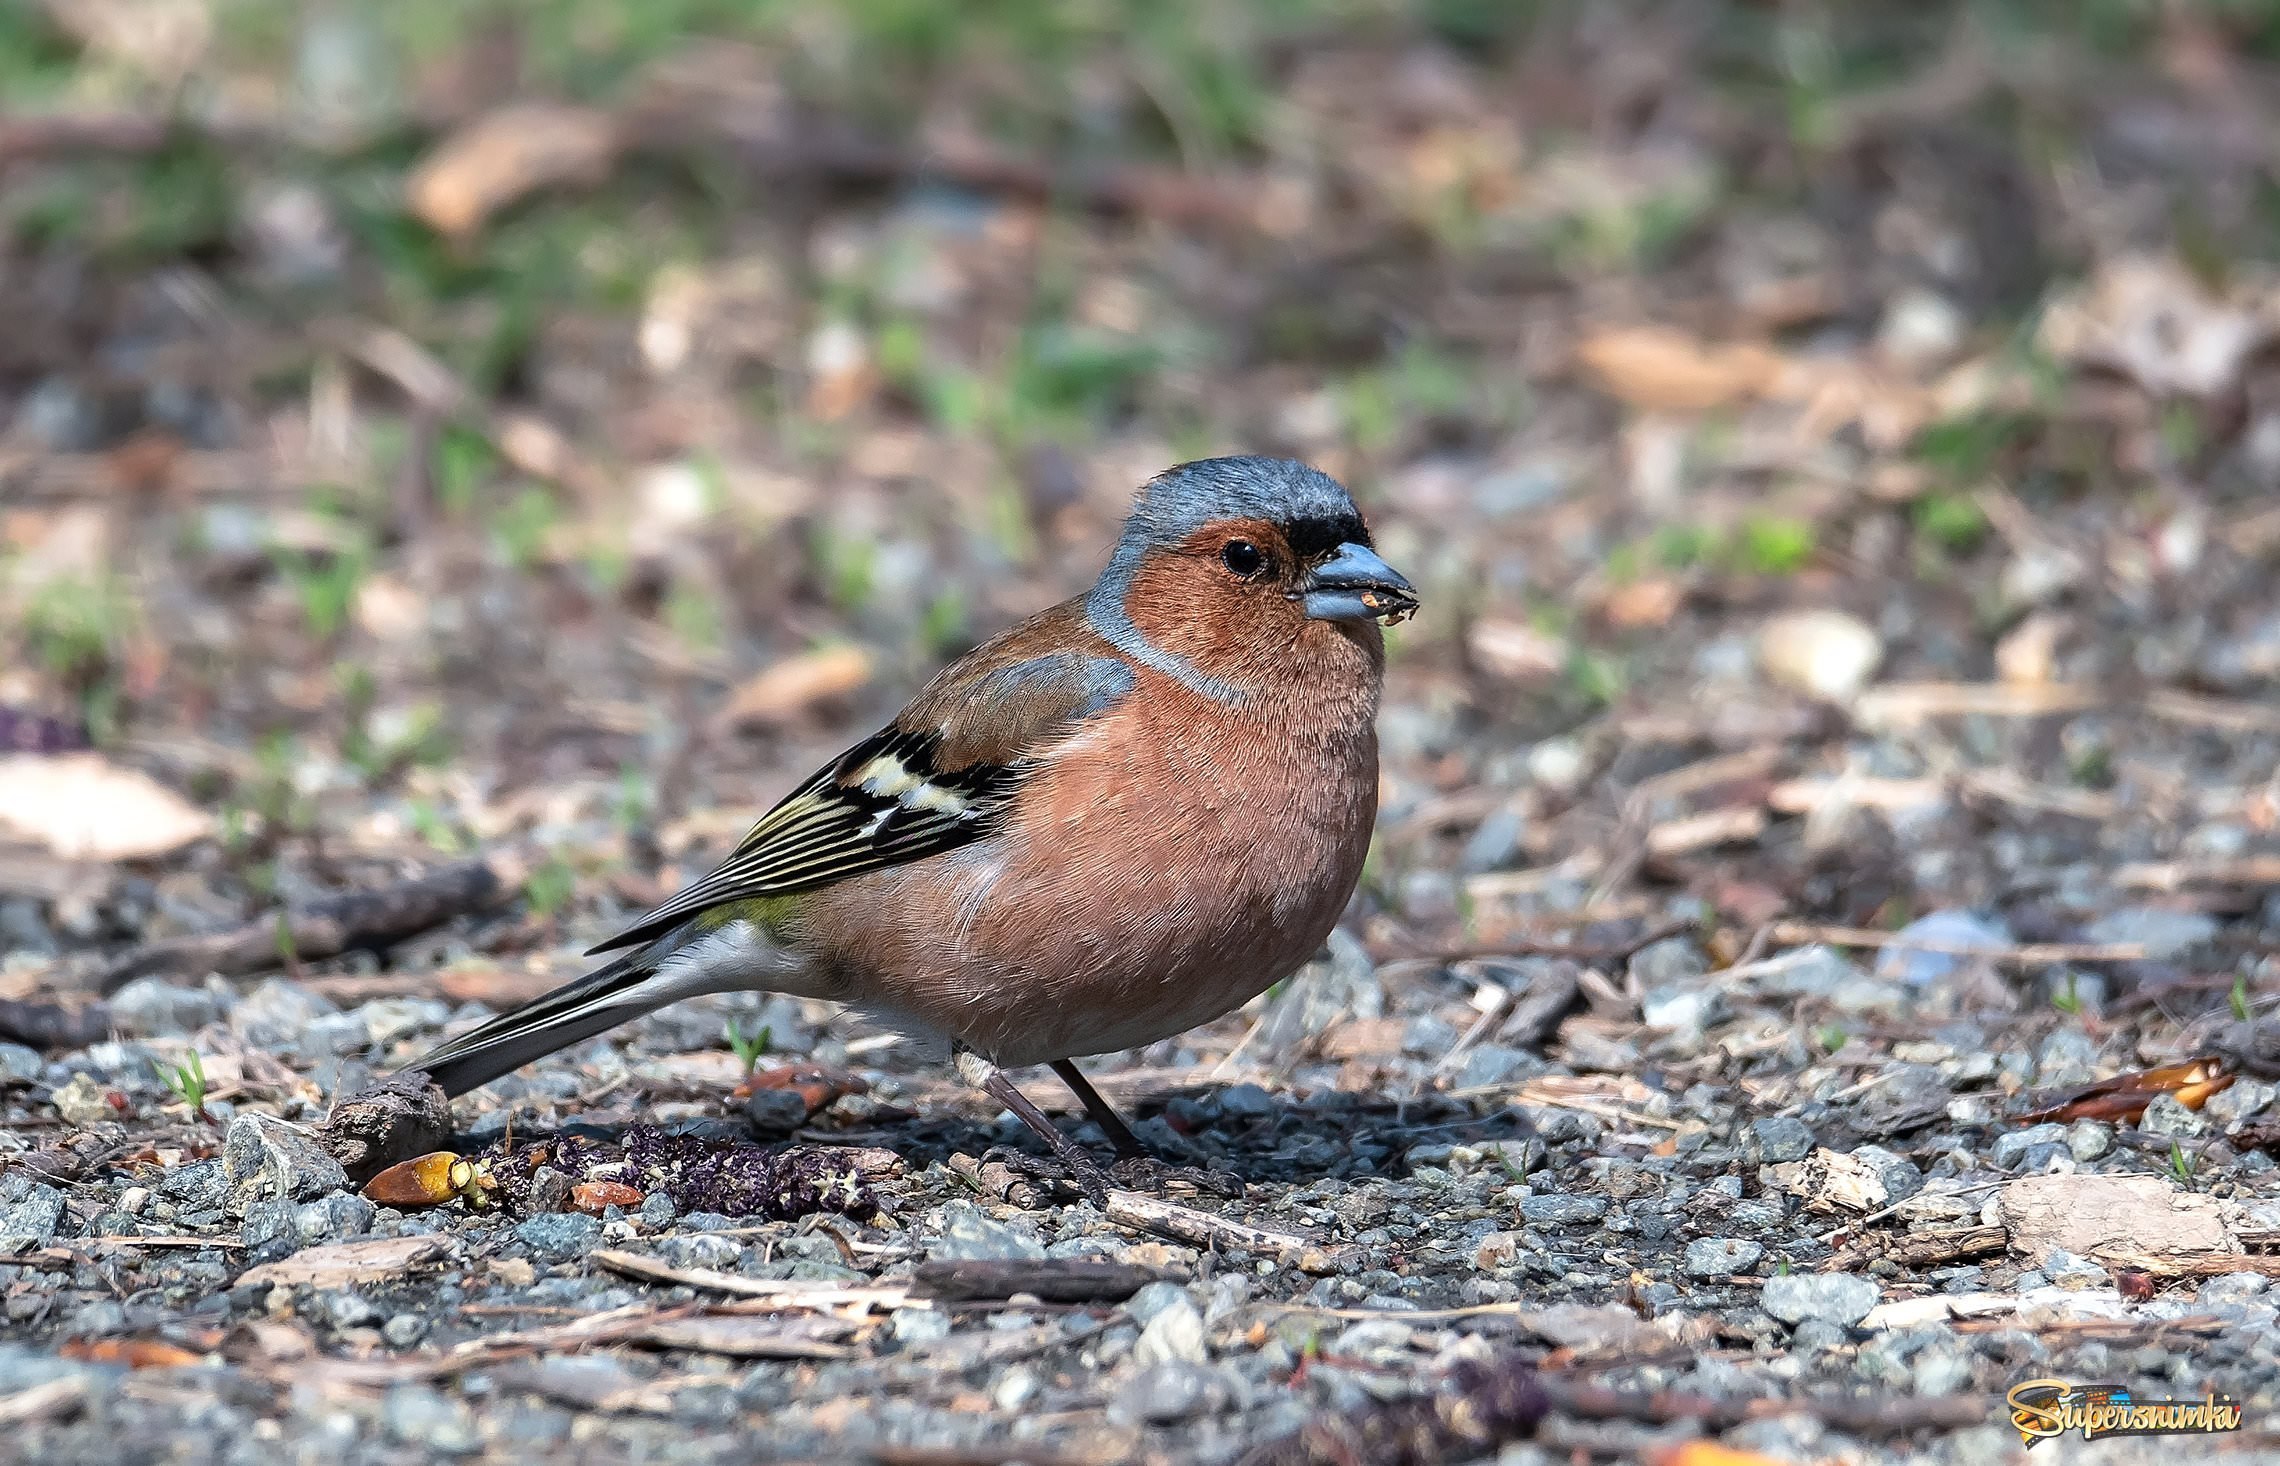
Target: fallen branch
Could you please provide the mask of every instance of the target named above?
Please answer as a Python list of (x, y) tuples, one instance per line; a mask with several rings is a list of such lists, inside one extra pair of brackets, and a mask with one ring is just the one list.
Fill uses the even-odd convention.
[(2029, 966), (2068, 963), (2143, 960), (2149, 953), (2141, 943), (2033, 943), (1996, 946), (1948, 941), (1874, 929), (1780, 921), (1771, 927), (1771, 941), (1794, 945), (1817, 944), (1845, 948), (1876, 949), (1897, 948), (1930, 954), (1981, 958), (1994, 963)]
[(1104, 1214), (1112, 1223), (1165, 1236), (1186, 1244), (1206, 1249), (1236, 1249), (1271, 1255), (1294, 1262), (1303, 1271), (1311, 1273), (1334, 1271), (1335, 1259), (1315, 1240), (1298, 1234), (1260, 1227), (1129, 1190), (1110, 1190)]
[(100, 975), (99, 990), (107, 994), (146, 975), (245, 975), (358, 950), (384, 948), (448, 922), (458, 916), (492, 909), (520, 892), (524, 875), (518, 863), (505, 856), (455, 864), (386, 888), (346, 892), (221, 933), (171, 939), (150, 944), (123, 955)]
[(1047, 1303), (1122, 1302), (1148, 1283), (1168, 1277), (1162, 1270), (1138, 1265), (1080, 1259), (955, 1259), (924, 1263), (917, 1269), (915, 1281), (919, 1295), (947, 1301), (998, 1301), (1026, 1293)]

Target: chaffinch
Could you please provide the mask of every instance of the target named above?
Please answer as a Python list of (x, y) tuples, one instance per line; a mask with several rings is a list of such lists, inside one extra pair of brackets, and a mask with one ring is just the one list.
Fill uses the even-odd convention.
[(1347, 490), (1294, 460), (1233, 456), (1175, 466), (1144, 487), (1100, 579), (1088, 593), (1032, 616), (946, 667), (890, 724), (814, 774), (765, 815), (723, 864), (593, 951), (623, 953), (599, 970), (444, 1044), (415, 1065), (455, 1096), (536, 1058), (686, 996), (747, 988), (836, 1001), (949, 1047), (959, 1073), (1023, 1119), (1088, 1195), (1104, 1195), (1103, 1171), (1015, 1088), (1000, 1068), (1050, 1063), (1127, 1160), (1146, 1152), (1069, 1059), (1147, 1044), (1227, 1013), (1294, 971), (1320, 948), (1356, 887), (1372, 831), (1379, 773), (1375, 723), (1384, 662), (1380, 624), (1416, 608), (1413, 586), (1381, 559)]

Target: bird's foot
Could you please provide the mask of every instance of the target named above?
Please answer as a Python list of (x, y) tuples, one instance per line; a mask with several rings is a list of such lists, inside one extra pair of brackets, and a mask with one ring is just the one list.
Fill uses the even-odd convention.
[(1060, 1155), (1041, 1156), (999, 1145), (984, 1153), (983, 1163), (1000, 1163), (1050, 1196), (1057, 1189), (1075, 1191), (1098, 1208), (1105, 1208), (1110, 1187), (1110, 1176), (1089, 1155), (1074, 1148)]
[(1108, 1171), (1109, 1178), (1125, 1188), (1171, 1196), (1206, 1196), (1227, 1199), (1241, 1198), (1247, 1189), (1244, 1179), (1234, 1173), (1197, 1166), (1171, 1164), (1152, 1156), (1137, 1153), (1118, 1160)]

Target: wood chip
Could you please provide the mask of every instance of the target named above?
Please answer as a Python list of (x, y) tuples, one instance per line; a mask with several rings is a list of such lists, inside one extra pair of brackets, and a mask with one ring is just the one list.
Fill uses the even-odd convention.
[(716, 1313), (659, 1318), (624, 1336), (627, 1342), (740, 1358), (794, 1359), (840, 1359), (852, 1357), (857, 1351), (841, 1342), (859, 1327), (851, 1321), (816, 1317), (788, 1318), (770, 1315), (732, 1315)]
[(306, 1285), (321, 1288), (335, 1288), (394, 1278), (415, 1267), (443, 1260), (455, 1250), (448, 1237), (416, 1236), (378, 1238), (307, 1248), (289, 1257), (249, 1269), (237, 1279), (237, 1284)]
[(1597, 330), (1583, 337), (1575, 347), (1576, 360), (1603, 390), (1631, 406), (1653, 411), (1698, 412), (1736, 403), (1766, 391), (1779, 378), (1785, 361), (1779, 352), (1759, 344), (1713, 345), (1671, 328), (1640, 326)]
[(1998, 1194), (1998, 1212), (2013, 1250), (2038, 1259), (2054, 1246), (2079, 1255), (2097, 1257), (2110, 1250), (2138, 1257), (2240, 1252), (2239, 1245), (2225, 1227), (2216, 1198), (2188, 1192), (2157, 1176), (2072, 1174), (2022, 1177), (2007, 1184)]
[(584, 107), (528, 102), (506, 105), (482, 117), (445, 140), (418, 165), (406, 182), (406, 198), (412, 213), (440, 233), (464, 239), (477, 231), (493, 214), (538, 189), (566, 184), (592, 184), (604, 177), (617, 156), (620, 130), (610, 114)]
[(729, 732), (783, 724), (797, 719), (812, 708), (844, 699), (868, 684), (875, 670), (870, 652), (855, 644), (841, 644), (813, 650), (771, 665), (738, 688), (713, 718), (715, 732)]

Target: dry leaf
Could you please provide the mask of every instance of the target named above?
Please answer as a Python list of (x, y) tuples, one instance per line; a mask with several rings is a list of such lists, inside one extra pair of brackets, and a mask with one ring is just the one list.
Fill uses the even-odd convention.
[(448, 1239), (433, 1235), (370, 1239), (308, 1248), (283, 1259), (252, 1268), (237, 1279), (237, 1285), (262, 1284), (287, 1287), (304, 1284), (320, 1288), (335, 1288), (392, 1279), (417, 1266), (444, 1259), (454, 1249)]
[(1648, 410), (1685, 412), (1706, 410), (1739, 402), (1766, 390), (1779, 377), (1785, 362), (1780, 353), (1759, 344), (1712, 345), (1672, 329), (1656, 327), (1623, 327), (1592, 332), (1577, 345), (1576, 357), (1606, 391), (1632, 406)]
[(2055, 678), (2057, 645), (2071, 624), (2068, 618), (2047, 612), (2039, 612), (2029, 616), (1998, 642), (1994, 656), (1996, 669), (2002, 681), (2014, 685), (2031, 685), (2051, 682)]
[(66, 1342), (59, 1351), (63, 1357), (92, 1363), (121, 1364), (134, 1369), (182, 1367), (206, 1362), (206, 1355), (155, 1339), (112, 1339)]
[(858, 645), (842, 644), (809, 651), (769, 667), (739, 687), (715, 717), (716, 730), (729, 731), (788, 722), (818, 704), (846, 697), (866, 685), (874, 671), (870, 654)]
[(1523, 623), (1504, 620), (1482, 620), (1474, 623), (1467, 636), (1467, 647), (1475, 664), (1491, 675), (1510, 682), (1535, 682), (1557, 677), (1567, 666), (1570, 650), (1564, 639), (1538, 631)]
[(1620, 629), (1648, 629), (1666, 626), (1684, 602), (1686, 593), (1684, 585), (1674, 578), (1654, 578), (1633, 582), (1617, 587), (1604, 598), (1603, 611), (1610, 625)]
[(153, 858), (176, 851), (212, 833), (212, 818), (145, 774), (113, 764), (101, 755), (89, 753), (49, 757), (25, 756), (0, 757), (0, 836), (39, 843), (60, 859), (105, 861)]
[(2231, 1086), (2235, 1078), (2218, 1058), (2208, 1057), (2118, 1075), (2077, 1089), (2061, 1102), (2020, 1116), (2020, 1123), (2071, 1122), (2088, 1119), (2135, 1124), (2158, 1094), (2172, 1094), (2183, 1107), (2198, 1111), (2210, 1097)]
[(1649, 1450), (1644, 1457), (1649, 1466), (1788, 1466), (1777, 1458), (1752, 1451), (1732, 1449), (1707, 1440), (1695, 1439)]
[(592, 109), (545, 103), (517, 103), (490, 112), (444, 141), (419, 164), (406, 185), (411, 212), (440, 233), (463, 239), (481, 227), (491, 215), (537, 189), (558, 184), (590, 184), (600, 181), (614, 161), (619, 143), (616, 124), (608, 114)]
[(2280, 323), (2280, 300), (2270, 282), (2245, 278), (2220, 297), (2180, 262), (2167, 256), (2135, 255), (2108, 261), (2085, 287), (2053, 305), (2044, 315), (2038, 334), (2041, 346), (2059, 360), (2121, 372), (2155, 395), (2213, 396), (2235, 386), (2248, 359), (2272, 337)]

